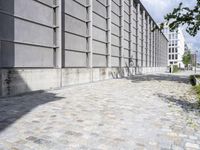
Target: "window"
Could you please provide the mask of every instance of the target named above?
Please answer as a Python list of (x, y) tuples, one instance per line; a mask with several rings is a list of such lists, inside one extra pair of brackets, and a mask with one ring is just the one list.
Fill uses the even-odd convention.
[(175, 50), (176, 54), (178, 51), (176, 47)]
[(169, 55), (169, 59), (171, 59), (171, 55)]
[(178, 41), (176, 39), (175, 44), (176, 47), (178, 45)]
[(176, 59), (178, 59), (178, 55), (176, 53), (175, 58)]
[(174, 55), (173, 53), (172, 58), (174, 61)]
[(172, 44), (173, 47), (175, 43), (175, 42), (173, 39)]
[(174, 48), (172, 48), (172, 53), (174, 53)]
[(171, 53), (171, 48), (169, 48), (169, 53)]

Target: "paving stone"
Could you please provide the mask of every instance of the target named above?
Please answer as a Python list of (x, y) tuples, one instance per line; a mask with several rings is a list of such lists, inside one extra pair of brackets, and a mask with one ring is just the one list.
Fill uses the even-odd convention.
[(28, 149), (32, 150), (39, 149), (46, 150), (85, 149), (124, 149), (128, 150), (135, 149), (172, 149), (176, 150), (189, 149), (200, 149), (200, 128), (199, 115), (195, 109), (190, 107), (195, 100), (195, 96), (191, 91), (191, 86), (185, 77), (175, 76), (172, 82), (172, 77), (164, 75), (155, 75), (151, 76), (141, 76), (128, 79), (112, 80), (70, 87), (61, 90), (49, 91), (17, 97), (13, 97), (0, 99), (0, 149)]
[(200, 149), (200, 146), (198, 144), (190, 143), (187, 142), (185, 145), (186, 149), (187, 148)]

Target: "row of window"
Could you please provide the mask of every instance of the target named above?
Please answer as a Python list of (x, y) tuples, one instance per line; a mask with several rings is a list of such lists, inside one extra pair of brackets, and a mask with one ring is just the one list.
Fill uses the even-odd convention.
[(169, 39), (178, 39), (178, 33), (171, 33), (173, 34), (169, 34)]
[(176, 40), (172, 40), (169, 42), (169, 46), (177, 46), (178, 45), (178, 41)]
[(178, 54), (171, 54), (173, 55), (169, 55), (169, 60), (171, 60), (172, 58), (172, 60), (176, 59), (177, 61), (178, 57)]
[(175, 53), (173, 52), (177, 53), (178, 51), (178, 49), (176, 48), (169, 48), (169, 53)]

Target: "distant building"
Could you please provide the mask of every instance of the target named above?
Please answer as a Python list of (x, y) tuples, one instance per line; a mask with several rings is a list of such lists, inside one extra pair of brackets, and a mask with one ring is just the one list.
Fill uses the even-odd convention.
[(163, 31), (167, 38), (168, 38), (169, 42), (168, 64), (169, 65), (173, 64), (174, 65), (178, 65), (179, 68), (184, 68), (184, 64), (182, 62), (182, 56), (184, 55), (185, 49), (185, 39), (182, 31), (179, 27), (176, 31), (171, 32), (167, 26)]
[(185, 41), (185, 52), (190, 52), (190, 50), (188, 45)]

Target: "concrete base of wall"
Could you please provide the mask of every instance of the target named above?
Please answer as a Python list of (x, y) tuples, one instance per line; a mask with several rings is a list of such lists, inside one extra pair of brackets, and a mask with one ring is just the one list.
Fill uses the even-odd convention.
[(80, 84), (98, 81), (110, 79), (113, 79), (125, 77), (130, 75), (139, 74), (146, 74), (156, 72), (163, 72), (167, 69), (163, 67), (164, 68), (141, 68), (137, 69), (133, 68), (92, 68), (94, 69), (86, 68), (74, 68), (52, 69), (1, 69), (0, 72), (0, 96), (6, 96), (15, 95), (27, 92), (35, 91), (40, 90), (54, 89), (63, 87), (71, 85)]

